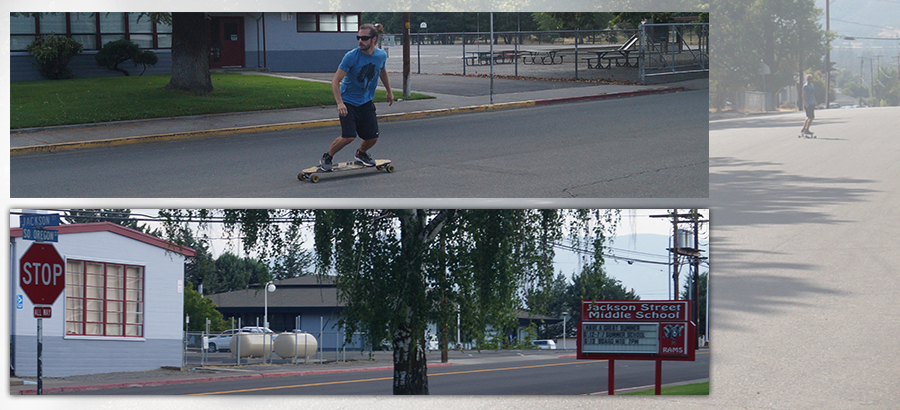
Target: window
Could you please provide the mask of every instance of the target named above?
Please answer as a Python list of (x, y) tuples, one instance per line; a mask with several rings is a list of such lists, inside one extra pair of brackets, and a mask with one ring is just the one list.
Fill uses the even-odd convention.
[(97, 29), (97, 18), (95, 17), (95, 13), (71, 13), (70, 18), (70, 25), (71, 37), (81, 43), (84, 47), (84, 49), (96, 49), (98, 48), (96, 43), (97, 39), (95, 34)]
[(359, 28), (360, 13), (297, 13), (297, 32), (357, 32)]
[(70, 260), (67, 262), (66, 283), (66, 335), (75, 335), (115, 337), (143, 337), (143, 300), (144, 268), (139, 266)]
[(33, 16), (11, 15), (10, 20), (10, 46), (11, 50), (25, 50), (29, 44), (33, 42), (35, 38), (36, 28), (36, 20)]
[(105, 43), (126, 38), (145, 49), (160, 49), (171, 48), (172, 38), (171, 25), (154, 23), (148, 15), (140, 13), (105, 12), (91, 13), (51, 13), (12, 13), (10, 19), (10, 39), (11, 51), (25, 51), (28, 45), (38, 36), (52, 33), (73, 38), (81, 43), (85, 50), (99, 50)]

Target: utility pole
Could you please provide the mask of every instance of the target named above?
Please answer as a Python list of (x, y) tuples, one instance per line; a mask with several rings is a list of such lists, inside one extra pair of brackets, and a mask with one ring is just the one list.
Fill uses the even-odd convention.
[[(679, 285), (680, 267), (679, 256), (686, 256), (691, 257), (691, 261), (689, 265), (693, 271), (691, 277), (692, 283), (690, 288), (692, 301), (694, 310), (693, 318), (696, 324), (699, 319), (699, 264), (702, 259), (699, 248), (699, 229), (700, 223), (709, 222), (703, 218), (697, 209), (693, 209), (688, 213), (682, 214), (675, 208), (671, 213), (664, 215), (650, 215), (654, 218), (671, 218), (673, 223), (673, 244), (671, 250), (673, 257), (673, 271), (672, 278), (674, 286), (673, 299), (678, 301), (679, 297)], [(694, 240), (692, 245), (687, 243), (683, 244), (679, 244), (679, 223), (689, 223), (693, 224), (693, 232)], [(679, 219), (683, 217), (688, 219)]]
[(699, 226), (701, 214), (695, 208), (692, 212), (692, 216), (694, 240), (693, 249), (699, 254), (692, 258), (693, 260), (693, 309), (694, 323), (699, 325), (700, 312), (699, 311), (700, 282), (699, 273), (699, 265), (700, 261), (699, 252)]
[(405, 11), (402, 15), (403, 21), (403, 94), (404, 98), (410, 98), (410, 86), (409, 81), (411, 65), (410, 56), (410, 13)]
[(826, 50), (826, 55), (825, 70), (826, 74), (825, 89), (825, 109), (829, 109), (829, 99), (830, 77), (831, 66), (830, 61), (830, 38), (828, 34), (830, 30), (830, 10), (829, 12), (830, 1), (826, 0), (826, 37), (827, 41)]

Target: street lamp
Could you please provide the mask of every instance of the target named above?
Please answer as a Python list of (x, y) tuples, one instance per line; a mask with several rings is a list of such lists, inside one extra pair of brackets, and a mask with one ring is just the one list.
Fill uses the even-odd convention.
[(569, 316), (568, 312), (564, 312), (562, 313), (564, 321), (563, 330), (563, 349), (567, 349), (566, 337), (567, 329), (566, 325), (568, 314)]
[[(264, 292), (264, 328), (263, 337), (264, 343), (263, 345), (265, 350), (265, 342), (266, 338), (272, 338), (269, 334), (264, 332), (269, 328), (268, 324), (267, 303), (267, 297), (268, 293), (273, 293), (276, 289), (276, 287), (272, 281), (268, 281), (266, 285), (266, 292)], [(266, 356), (269, 356), (270, 351), (267, 351)], [(266, 362), (264, 359), (264, 363)]]
[(264, 301), (264, 328), (268, 329), (268, 325), (267, 304), (267, 294), (269, 293), (273, 293), (276, 289), (276, 287), (272, 281), (269, 281), (266, 285), (266, 289)]

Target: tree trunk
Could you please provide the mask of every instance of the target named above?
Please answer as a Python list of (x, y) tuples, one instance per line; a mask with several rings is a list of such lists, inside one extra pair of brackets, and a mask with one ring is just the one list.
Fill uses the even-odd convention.
[(213, 89), (211, 81), (209, 65), (209, 23), (205, 13), (200, 12), (186, 13), (172, 12), (172, 76), (170, 82), (163, 88), (183, 90), (199, 95), (205, 95)]
[[(424, 338), (415, 331), (410, 320), (398, 325), (393, 336), (393, 350), (394, 362), (393, 395), (429, 395), (427, 372), (427, 365), (424, 346)], [(406, 317), (411, 319), (411, 313), (409, 313), (409, 307), (405, 307)]]
[(400, 221), (402, 255), (400, 259), (404, 262), (398, 268), (406, 274), (399, 297), (400, 302), (393, 320), (394, 377), (393, 394), (398, 395), (429, 395), (424, 337), (427, 305), (425, 274), (423, 257), (427, 244), (435, 238), (446, 222), (457, 213), (452, 210), (442, 210), (431, 221), (427, 221), (428, 212), (424, 210), (393, 210)]

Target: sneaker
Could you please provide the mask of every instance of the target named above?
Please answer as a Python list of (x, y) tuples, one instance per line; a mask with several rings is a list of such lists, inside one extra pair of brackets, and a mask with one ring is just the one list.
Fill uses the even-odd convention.
[(331, 172), (332, 170), (332, 163), (333, 157), (331, 156), (326, 152), (326, 154), (325, 152), (320, 160), (320, 166), (319, 164), (320, 169), (326, 172)]
[(374, 161), (367, 153), (357, 150), (356, 152), (355, 159), (361, 163), (365, 166), (370, 167), (375, 166), (375, 162)]

